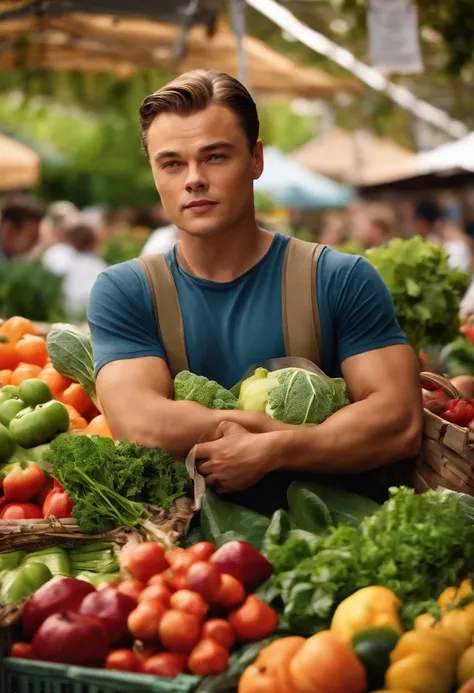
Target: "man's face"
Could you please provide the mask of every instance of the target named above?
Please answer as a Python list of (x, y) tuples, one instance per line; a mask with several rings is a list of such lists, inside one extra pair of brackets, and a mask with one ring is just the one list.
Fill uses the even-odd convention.
[(247, 138), (233, 113), (224, 106), (212, 104), (203, 111), (184, 116), (172, 113), (161, 114), (153, 121), (148, 134), (148, 150), (155, 182), (164, 208), (171, 221), (180, 229), (194, 236), (213, 235), (231, 228), (249, 212), (253, 213), (253, 181), (260, 177), (263, 169), (263, 156), (261, 142), (257, 143), (254, 153), (250, 151)]
[(12, 257), (24, 255), (30, 252), (38, 242), (39, 236), (39, 221), (35, 219), (26, 219), (17, 226), (8, 220), (5, 220), (2, 225), (2, 232), (1, 236), (2, 248), (7, 256)]

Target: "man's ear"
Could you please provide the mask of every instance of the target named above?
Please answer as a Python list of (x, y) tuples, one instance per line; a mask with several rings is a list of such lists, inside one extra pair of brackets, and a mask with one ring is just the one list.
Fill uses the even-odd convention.
[(255, 180), (259, 179), (263, 172), (264, 166), (264, 159), (262, 139), (258, 139), (255, 145), (253, 156), (253, 179)]

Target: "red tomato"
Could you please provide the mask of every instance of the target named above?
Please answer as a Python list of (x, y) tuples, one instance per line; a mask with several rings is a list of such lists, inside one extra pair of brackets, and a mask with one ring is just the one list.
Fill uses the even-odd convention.
[(229, 649), (235, 644), (235, 636), (229, 623), (224, 619), (215, 618), (209, 620), (204, 624), (201, 635), (201, 639), (208, 639), (213, 640), (218, 643), (224, 648)]
[(127, 672), (141, 672), (142, 664), (139, 655), (131, 650), (125, 649), (119, 649), (109, 653), (105, 663), (105, 669), (122, 671)]
[(157, 584), (149, 584), (140, 594), (138, 598), (138, 602), (154, 601), (158, 600), (163, 602), (165, 606), (169, 606), (171, 595), (171, 591), (167, 587)]
[(32, 500), (41, 490), (45, 482), (45, 475), (42, 469), (34, 462), (28, 462), (24, 463), (16, 463), (4, 478), (3, 484), (3, 488), (6, 499), (10, 502), (23, 502)]
[(197, 560), (201, 561), (205, 561), (209, 560), (210, 556), (215, 552), (215, 547), (211, 542), (202, 541), (190, 547), (187, 551), (197, 558)]
[(10, 657), (12, 658), (31, 659), (35, 659), (34, 651), (31, 644), (23, 642), (17, 642), (12, 645), (10, 653)]
[(186, 589), (182, 589), (175, 592), (171, 597), (170, 602), (171, 608), (193, 614), (202, 620), (207, 613), (208, 607), (202, 596), (199, 594)]
[(174, 678), (185, 670), (187, 662), (187, 655), (183, 653), (163, 652), (164, 653), (159, 653), (151, 657), (144, 663), (143, 668), (144, 673), (162, 677)]
[(138, 598), (141, 593), (145, 588), (145, 585), (137, 580), (129, 579), (131, 580), (125, 580), (118, 585), (117, 590), (122, 593), (130, 596), (138, 600)]
[(66, 492), (53, 489), (47, 495), (42, 508), (44, 517), (52, 516), (58, 518), (70, 518), (74, 503)]
[(199, 593), (207, 602), (211, 602), (214, 597), (218, 594), (222, 581), (222, 577), (217, 567), (210, 562), (206, 561), (198, 561), (190, 566), (186, 574), (185, 585), (189, 590)]
[(132, 548), (127, 554), (126, 563), (126, 567), (133, 577), (140, 581), (145, 583), (153, 576), (169, 568), (169, 565), (165, 557), (165, 550), (161, 545), (154, 542), (144, 542)]
[(39, 506), (33, 503), (9, 503), (3, 507), (0, 517), (0, 519), (5, 520), (43, 519), (42, 509)]

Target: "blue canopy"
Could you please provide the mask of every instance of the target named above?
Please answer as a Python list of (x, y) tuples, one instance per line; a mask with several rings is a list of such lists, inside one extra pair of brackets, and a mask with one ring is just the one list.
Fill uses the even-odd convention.
[(351, 188), (335, 182), (323, 176), (308, 170), (274, 147), (265, 147), (264, 152), (265, 162), (264, 171), (260, 179), (255, 182), (255, 190), (267, 194), (272, 197), (276, 204), (288, 207), (312, 209), (337, 209), (344, 208), (352, 198), (353, 192)]

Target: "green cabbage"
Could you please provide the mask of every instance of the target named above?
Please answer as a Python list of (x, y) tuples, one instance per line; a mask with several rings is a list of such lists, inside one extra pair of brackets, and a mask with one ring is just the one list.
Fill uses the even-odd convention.
[(203, 405), (210, 409), (223, 410), (232, 410), (237, 408), (237, 400), (235, 396), (216, 382), (205, 377), (194, 374), (188, 371), (181, 371), (176, 376), (174, 380), (174, 400), (183, 400), (194, 401)]
[(244, 410), (263, 411), (276, 420), (290, 424), (317, 424), (321, 423), (336, 411), (349, 404), (346, 383), (342, 378), (331, 379), (323, 374), (319, 374), (298, 368), (287, 368), (271, 372), (259, 367), (254, 375), (244, 381), (241, 386), (239, 401), (239, 408)]

